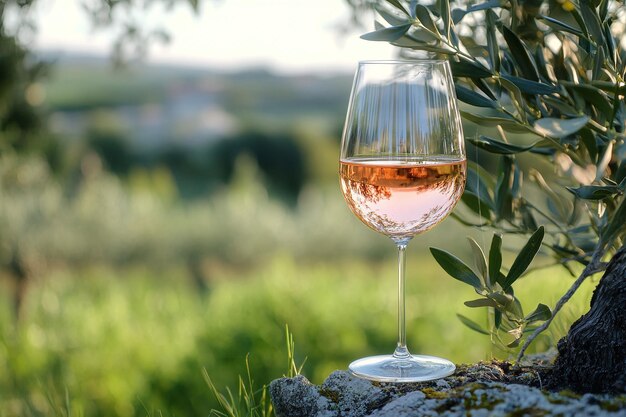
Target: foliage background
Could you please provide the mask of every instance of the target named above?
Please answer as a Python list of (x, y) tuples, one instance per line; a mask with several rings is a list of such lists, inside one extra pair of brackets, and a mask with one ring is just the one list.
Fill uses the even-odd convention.
[[(234, 386), (237, 374), (245, 373), (245, 358), (249, 352), (252, 374), (259, 385), (287, 372), (284, 326), (288, 323), (296, 342), (296, 362), (306, 361), (302, 372), (314, 382), (320, 382), (328, 373), (363, 355), (391, 351), (395, 340), (395, 253), (393, 244), (364, 227), (350, 214), (340, 194), (336, 175), (339, 138), (352, 75), (287, 77), (253, 69), (227, 74), (218, 71), (136, 65), (113, 74), (105, 60), (76, 56), (49, 66), (35, 66), (48, 75), (28, 78), (29, 70), (15, 65), (12, 71), (21, 81), (2, 76), (2, 82), (15, 88), (3, 96), (3, 116), (30, 115), (3, 123), (0, 140), (0, 416), (79, 415), (94, 416), (205, 415), (217, 404), (203, 377), (203, 368), (219, 386)], [(485, 325), (487, 315), (461, 306), (474, 291), (448, 278), (427, 252), (427, 246), (443, 247), (468, 260), (472, 256), (462, 236), (471, 235), (484, 246), (492, 238), (488, 231), (470, 230), (449, 219), (433, 231), (414, 240), (409, 247), (407, 315), (409, 345), (414, 352), (440, 355), (461, 363), (511, 354), (493, 348), (489, 339), (463, 326), (454, 315), (459, 312)], [(529, 312), (539, 301), (551, 306), (572, 280), (559, 268), (540, 269), (551, 261), (540, 253), (536, 271), (524, 276), (516, 294)], [(534, 347), (540, 351), (553, 345), (586, 307), (593, 282), (588, 283)], [(6, 103), (25, 104), (26, 113), (11, 113)], [(513, 239), (504, 244), (511, 255), (524, 241)], [(467, 124), (466, 136), (475, 136), (476, 126)]]
[[(532, 235), (508, 271), (501, 272), (500, 237), (495, 234), (489, 252), (489, 266), (478, 244), (474, 242), (476, 267), (482, 277), (478, 277), (461, 261), (442, 251), (432, 251), (438, 261), (452, 276), (473, 286), (482, 298), (466, 302), (468, 306), (494, 308), (494, 319), (487, 332), (466, 319), (462, 319), (480, 332), (493, 334), (499, 341), (504, 332), (515, 339), (503, 343), (510, 347), (519, 346), (531, 322), (543, 321), (524, 342), (518, 355), (518, 361), (532, 341), (549, 326), (555, 316), (587, 278), (605, 269), (612, 254), (623, 245), (626, 203), (623, 197), (626, 169), (623, 151), (626, 126), (624, 99), (624, 21), (626, 13), (623, 2), (605, 0), (599, 1), (559, 2), (551, 1), (509, 2), (491, 1), (459, 7), (455, 2), (439, 1), (427, 6), (415, 1), (404, 4), (395, 0), (376, 3), (378, 14), (389, 26), (377, 22), (375, 31), (362, 35), (364, 39), (390, 42), (410, 57), (431, 53), (448, 60), (452, 69), (458, 99), (474, 109), (460, 111), (467, 121), (481, 126), (480, 134), (465, 138), (475, 146), (499, 158), (497, 175), (490, 174), (489, 164), (477, 159), (477, 165), (470, 165), (463, 201), (477, 216), (471, 219), (456, 215), (464, 224), (492, 228), (505, 235)], [(525, 316), (511, 286), (530, 263), (540, 246), (551, 253), (555, 264), (563, 266), (577, 279), (551, 310), (544, 303)], [(582, 272), (572, 269), (573, 264), (584, 268)]]

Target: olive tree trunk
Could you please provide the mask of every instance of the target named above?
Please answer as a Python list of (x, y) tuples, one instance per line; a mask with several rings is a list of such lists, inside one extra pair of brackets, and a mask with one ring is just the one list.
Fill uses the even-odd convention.
[(558, 356), (549, 383), (553, 388), (568, 388), (577, 392), (585, 392), (622, 393), (626, 392), (626, 246), (623, 246), (611, 260), (592, 297), (589, 312), (574, 322), (568, 333), (558, 344)]

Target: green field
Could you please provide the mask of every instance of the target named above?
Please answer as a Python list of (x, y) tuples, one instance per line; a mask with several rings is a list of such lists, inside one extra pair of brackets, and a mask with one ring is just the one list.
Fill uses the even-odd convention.
[[(393, 262), (370, 263), (362, 261), (297, 265), (289, 256), (278, 256), (247, 272), (226, 270), (217, 274), (212, 289), (200, 295), (180, 269), (157, 273), (147, 268), (130, 268), (120, 271), (94, 267), (81, 271), (59, 271), (33, 288), (22, 322), (15, 328), (8, 317), (7, 300), (3, 300), (0, 388), (3, 393), (0, 408), (4, 416), (45, 415), (64, 415), (70, 409), (73, 415), (103, 416), (107, 415), (138, 416), (161, 412), (165, 415), (205, 415), (215, 403), (201, 375), (204, 367), (217, 384), (234, 386), (236, 374), (245, 372), (245, 357), (249, 352), (253, 376), (258, 383), (266, 383), (286, 372), (287, 356), (284, 339), (284, 325), (288, 324), (295, 337), (297, 361), (306, 360), (303, 373), (314, 382), (320, 382), (334, 369), (345, 369), (350, 360), (363, 355), (390, 351), (394, 344), (395, 317)], [(455, 311), (466, 313), (461, 305), (472, 293), (465, 287), (444, 276), (428, 258), (414, 257), (409, 266), (408, 325), (410, 347), (416, 352), (441, 355), (457, 362), (470, 362), (495, 357), (506, 357), (506, 353), (492, 351), (488, 339), (464, 327), (454, 316)], [(551, 304), (567, 283), (559, 269), (527, 277), (519, 297), (534, 301), (540, 293), (540, 300)], [(573, 319), (590, 293), (587, 287), (571, 308), (563, 313), (557, 332), (564, 330), (564, 322)], [(481, 314), (469, 314), (478, 321), (485, 322)]]

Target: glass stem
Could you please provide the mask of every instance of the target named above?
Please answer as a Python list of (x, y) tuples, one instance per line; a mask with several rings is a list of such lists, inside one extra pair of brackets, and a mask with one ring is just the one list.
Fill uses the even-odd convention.
[(405, 280), (406, 258), (406, 243), (397, 243), (398, 251), (398, 343), (393, 356), (399, 359), (403, 359), (411, 356), (407, 348), (406, 338), (405, 305)]

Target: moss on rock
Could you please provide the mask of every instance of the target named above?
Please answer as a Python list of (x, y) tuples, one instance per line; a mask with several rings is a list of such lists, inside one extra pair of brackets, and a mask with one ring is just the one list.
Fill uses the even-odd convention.
[(544, 363), (515, 366), (507, 362), (491, 361), (470, 365), (460, 365), (454, 375), (435, 381), (405, 384), (372, 382), (355, 377), (345, 371), (334, 371), (321, 386), (313, 386), (303, 377), (281, 379), (272, 382), (270, 389), (277, 417), (402, 417), (422, 416), (453, 417), (469, 416), (474, 417), (547, 417), (551, 416), (584, 417), (626, 417), (626, 396), (616, 396), (586, 394), (581, 396), (568, 391), (552, 392), (542, 390), (542, 381), (549, 369)]

